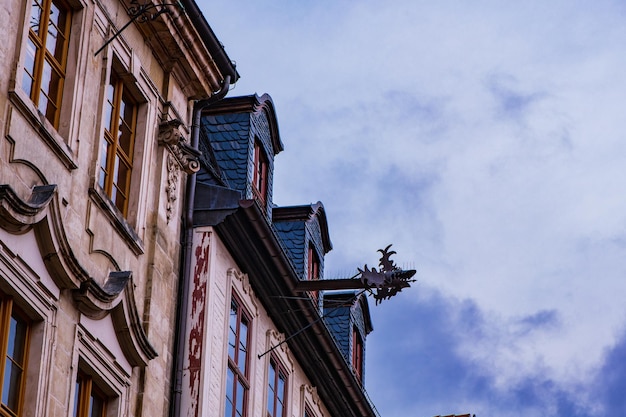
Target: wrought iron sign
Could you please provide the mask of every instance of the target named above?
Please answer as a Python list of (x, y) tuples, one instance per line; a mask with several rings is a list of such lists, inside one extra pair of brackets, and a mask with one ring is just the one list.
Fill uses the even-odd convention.
[(373, 267), (369, 270), (366, 263), (363, 270), (358, 268), (361, 281), (372, 294), (377, 304), (395, 295), (404, 288), (410, 287), (410, 283), (416, 280), (411, 278), (415, 275), (416, 270), (404, 270), (400, 268), (390, 259), (391, 255), (396, 254), (396, 251), (389, 251), (391, 244), (385, 248), (377, 250), (382, 254), (379, 265), (380, 271)]
[(131, 0), (129, 9), (128, 10), (128, 15), (132, 18), (97, 50), (94, 55), (98, 55), (105, 47), (115, 39), (132, 23), (136, 21), (143, 23), (154, 20), (162, 14), (171, 14), (174, 12), (169, 8), (172, 6), (184, 12), (184, 7), (180, 2), (172, 3), (167, 3), (157, 4), (144, 2), (143, 4), (139, 4), (138, 0)]
[(328, 279), (299, 281), (296, 287), (296, 291), (344, 290), (351, 289), (364, 289), (370, 292), (378, 305), (384, 300), (389, 299), (401, 291), (405, 288), (410, 287), (411, 283), (417, 281), (411, 278), (417, 273), (412, 269), (406, 270), (399, 268), (391, 258), (397, 252), (389, 250), (392, 245), (388, 245), (386, 248), (377, 250), (381, 253), (378, 271), (374, 266), (370, 270), (366, 263), (363, 269), (357, 268), (358, 274), (351, 278), (341, 279)]

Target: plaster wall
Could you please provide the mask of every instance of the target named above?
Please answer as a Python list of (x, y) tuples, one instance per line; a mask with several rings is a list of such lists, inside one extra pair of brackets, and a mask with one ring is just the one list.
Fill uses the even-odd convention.
[(248, 416), (266, 415), (269, 359), (273, 355), (288, 372), (287, 416), (302, 417), (306, 405), (316, 417), (330, 416), (328, 411), (317, 395), (316, 391), (291, 353), (287, 343), (282, 343), (286, 336), (279, 332), (252, 290), (247, 274), (240, 270), (217, 235), (211, 227), (195, 228), (193, 245), (194, 261), (192, 265), (194, 286), (190, 298), (191, 310), (187, 326), (189, 331), (185, 353), (186, 360), (183, 387), (183, 415), (190, 417), (202, 416), (211, 417), (224, 415), (226, 388), (226, 372), (228, 360), (228, 323), (231, 299), (233, 292), (251, 317), (249, 360), (249, 388)]

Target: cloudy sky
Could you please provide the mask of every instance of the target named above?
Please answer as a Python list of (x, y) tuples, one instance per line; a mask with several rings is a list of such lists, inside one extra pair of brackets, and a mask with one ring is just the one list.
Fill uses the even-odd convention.
[(367, 340), (366, 386), (382, 417), (428, 417), (440, 414), (476, 413), (477, 417), (537, 416), (588, 417), (626, 414), (626, 48), (626, 3), (620, 0), (439, 1), (411, 0), (380, 1), (286, 1), (198, 0), (205, 15), (242, 76), (230, 96), (269, 93), (274, 99), (285, 151), (276, 158), (274, 201), (280, 206), (322, 201), (326, 207), (334, 250), (326, 257), (326, 277), (352, 276), (358, 266), (378, 264), (377, 250), (393, 242), (397, 264), (417, 269), (418, 282), (397, 297), (372, 308), (374, 331)]

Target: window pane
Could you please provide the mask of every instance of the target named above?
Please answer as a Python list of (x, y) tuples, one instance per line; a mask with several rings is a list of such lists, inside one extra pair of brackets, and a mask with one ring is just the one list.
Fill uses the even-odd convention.
[(285, 376), (281, 373), (280, 372), (278, 382), (278, 386), (276, 390), (277, 396), (281, 404), (284, 400), (285, 394)]
[(59, 93), (59, 88), (62, 76), (52, 67), (50, 63), (46, 60), (44, 63), (44, 68), (42, 78), (41, 91), (48, 96), (50, 100), (56, 103)]
[(242, 318), (240, 325), (239, 347), (238, 366), (242, 371), (242, 372), (246, 373), (247, 335), (248, 329), (247, 322)]
[(65, 41), (65, 34), (67, 22), (67, 12), (53, 3), (51, 6), (50, 17), (48, 28), (48, 33), (46, 41), (46, 47), (51, 54), (60, 65), (63, 61), (63, 57)]
[(90, 401), (91, 403), (90, 408), (89, 417), (102, 417), (104, 414), (104, 399), (93, 393), (92, 394)]
[(9, 341), (7, 351), (7, 356), (13, 359), (17, 364), (23, 364), (24, 351), (25, 347), (27, 328), (27, 323), (22, 319), (14, 315), (13, 314), (10, 320)]
[(38, 0), (33, 0), (32, 3), (31, 16), (29, 24), (30, 24), (30, 29), (39, 36), (39, 28), (41, 19), (42, 7)]
[(125, 211), (125, 206), (126, 196), (116, 187), (118, 186), (114, 186), (113, 191), (114, 198), (113, 201), (120, 212), (124, 213)]
[(121, 160), (119, 156), (115, 156), (115, 177), (114, 181), (117, 185), (120, 191), (124, 194), (126, 194), (126, 187), (129, 180), (130, 171), (127, 165)]
[(225, 417), (232, 417), (233, 413), (234, 389), (235, 391), (234, 382), (234, 376), (233, 372), (229, 367), (227, 371), (226, 397)]
[(108, 140), (104, 139), (101, 144), (101, 151), (100, 169), (99, 184), (104, 190), (106, 179), (108, 174), (106, 170), (107, 168), (107, 162), (109, 147)]
[(57, 107), (57, 103), (60, 95), (60, 89), (62, 77), (57, 71), (52, 68), (48, 61), (44, 61), (44, 65), (42, 74), (41, 89), (41, 93), (39, 103), (39, 108), (41, 112), (45, 114), (47, 119), (53, 124), (55, 121)]
[(237, 414), (241, 415), (243, 414), (244, 408), (245, 388), (241, 382), (242, 381), (237, 381), (236, 405)]
[(237, 304), (233, 301), (231, 304), (231, 308), (229, 322), (229, 328), (230, 326), (229, 335), (229, 342), (228, 353), (230, 358), (234, 360), (235, 359), (235, 355), (237, 324)]
[(104, 114), (104, 125), (106, 129), (110, 132), (114, 130), (112, 124), (112, 120), (114, 108), (114, 99), (115, 89), (114, 85), (110, 84), (106, 87), (105, 95), (106, 95)]
[(25, 73), (22, 82), (22, 88), (28, 95), (30, 97), (32, 93), (32, 87), (34, 82), (35, 64), (35, 57), (37, 52), (37, 48), (30, 38), (26, 45), (25, 58), (24, 69)]
[(227, 417), (232, 417), (233, 415), (233, 407), (232, 403), (228, 397), (227, 398), (227, 399), (225, 407), (225, 411), (224, 416)]
[(131, 148), (132, 146), (132, 132), (125, 123), (120, 125), (118, 136), (119, 145), (122, 152), (127, 158), (127, 159), (132, 160)]
[(5, 372), (3, 384), (2, 403), (15, 412), (18, 405), (20, 385), (22, 377), (22, 370), (13, 362), (7, 357), (5, 364)]
[(75, 390), (74, 403), (74, 410), (73, 415), (74, 417), (78, 417), (78, 409), (80, 398), (81, 385), (80, 380), (80, 376), (79, 378), (76, 382)]

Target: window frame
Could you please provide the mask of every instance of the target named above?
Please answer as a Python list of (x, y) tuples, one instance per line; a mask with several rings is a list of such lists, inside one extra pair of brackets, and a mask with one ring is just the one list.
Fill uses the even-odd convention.
[[(0, 331), (4, 343), (0, 346), (0, 356), (2, 361), (0, 364), (0, 416), (5, 416), (10, 417), (22, 415), (25, 396), (25, 387), (28, 374), (28, 363), (30, 348), (30, 341), (32, 330), (32, 321), (19, 307), (15, 305), (12, 297), (4, 296), (0, 292)], [(23, 343), (21, 349), (21, 363), (17, 364), (20, 368), (21, 377), (18, 383), (17, 391), (16, 404), (14, 409), (10, 408), (4, 401), (5, 391), (5, 382), (8, 361), (15, 363), (15, 358), (8, 356), (9, 334), (11, 331), (11, 320), (15, 314), (26, 326)]]
[[(277, 357), (273, 353), (270, 357), (268, 365), (267, 401), (266, 413), (268, 417), (286, 417), (287, 413), (288, 398), (289, 374), (286, 369)], [(281, 375), (284, 375), (283, 384), (282, 401), (279, 394), (276, 388)], [(277, 410), (277, 404), (279, 401), (282, 407), (282, 411), (280, 414), (276, 414)], [(271, 375), (270, 371), (273, 367), (274, 371), (274, 381), (269, 380)], [(270, 396), (272, 398), (272, 402), (270, 403)], [(272, 410), (270, 410), (270, 404), (272, 405)]]
[(68, 381), (71, 400), (68, 411), (69, 415), (74, 416), (73, 412), (78, 408), (81, 394), (78, 383), (79, 378), (91, 379), (92, 393), (95, 386), (95, 393), (105, 400), (105, 408), (101, 416), (112, 417), (130, 414), (129, 403), (132, 367), (122, 358), (117, 357), (97, 338), (83, 324), (79, 323), (75, 334), (72, 364), (72, 379)]
[(255, 137), (254, 142), (254, 152), (253, 179), (252, 187), (255, 195), (263, 204), (267, 203), (269, 183), (268, 174), (269, 176), (269, 159), (263, 146), (263, 145), (259, 139)]
[[(111, 222), (117, 232), (135, 255), (142, 255), (145, 251), (143, 239), (145, 236), (147, 216), (147, 198), (152, 185), (148, 183), (147, 171), (148, 165), (157, 158), (147, 138), (156, 133), (158, 114), (157, 104), (159, 95), (146, 81), (141, 64), (133, 52), (124, 50), (121, 39), (113, 42), (103, 52), (102, 82), (99, 91), (98, 130), (99, 140), (93, 141), (92, 178), (92, 184), (89, 190), (89, 197)], [(135, 117), (132, 159), (132, 170), (128, 174), (128, 197), (124, 203), (126, 214), (115, 204), (105, 187), (102, 187), (100, 178), (103, 164), (115, 156), (111, 153), (107, 157), (103, 151), (103, 146), (106, 141), (105, 132), (111, 126), (105, 126), (108, 120), (107, 114), (107, 87), (110, 83), (112, 73), (123, 83), (123, 91), (128, 92), (128, 100), (133, 101)]]
[[(65, 82), (68, 76), (67, 68), (70, 45), (70, 35), (74, 17), (72, 8), (65, 0), (35, 0), (40, 8), (38, 24), (39, 34), (32, 30), (32, 22), (36, 5), (30, 2), (30, 12), (28, 16), (28, 33), (22, 52), (24, 56), (21, 67), (21, 81), (20, 86), (35, 106), (55, 129), (59, 129), (59, 121), (62, 110)], [(64, 28), (56, 32), (63, 35), (64, 40), (60, 46), (60, 59), (48, 49), (49, 26), (52, 22), (50, 18), (53, 5), (64, 13), (59, 15), (64, 17)], [(47, 63), (50, 68), (50, 73), (56, 73), (58, 77), (54, 94), (49, 94), (52, 79), (48, 80), (48, 91), (43, 91), (44, 69)], [(47, 104), (54, 103), (55, 110), (51, 116), (48, 112), (48, 106), (42, 110), (42, 98), (45, 94)], [(26, 58), (32, 55), (32, 65), (29, 72), (27, 66), (31, 61)], [(29, 55), (31, 44), (34, 49)]]
[[(307, 254), (307, 280), (320, 280), (320, 270), (321, 266), (320, 259), (313, 243), (309, 241), (308, 249)], [(319, 291), (310, 291), (309, 293), (315, 304), (317, 305), (319, 301)]]
[(363, 382), (364, 352), (364, 343), (360, 333), (356, 325), (354, 325), (352, 333), (352, 368), (359, 382)]
[[(226, 389), (224, 407), (224, 417), (236, 417), (238, 414), (237, 403), (241, 400), (241, 405), (240, 416), (245, 417), (248, 415), (248, 401), (251, 387), (250, 382), (250, 355), (249, 355), (252, 337), (252, 316), (247, 310), (243, 302), (233, 290), (230, 302), (228, 325), (228, 341), (226, 375)], [(245, 321), (247, 322), (244, 350), (245, 354), (243, 361), (244, 370), (240, 369), (241, 324)], [(232, 325), (232, 320), (233, 306), (236, 306), (235, 310), (236, 316), (235, 320), (234, 343), (234, 347), (231, 343)], [(239, 400), (237, 388), (240, 382), (243, 389), (243, 398)], [(228, 376), (232, 372), (232, 379), (230, 382)], [(230, 401), (230, 416), (227, 413), (229, 409), (228, 404)], [(231, 355), (231, 348), (234, 353), (234, 359)]]
[[(130, 196), (131, 184), (133, 180), (133, 165), (137, 132), (138, 104), (132, 95), (118, 70), (112, 68), (105, 87), (102, 134), (99, 143), (100, 155), (98, 167), (98, 184), (124, 218), (128, 218), (128, 211)], [(129, 133), (127, 150), (120, 144), (121, 126), (126, 126)], [(119, 181), (116, 168), (118, 163), (126, 167), (125, 181)], [(122, 109), (127, 106), (131, 106), (130, 123), (127, 123), (126, 117), (122, 117)], [(113, 133), (113, 127), (117, 127), (117, 132)], [(108, 93), (112, 87), (111, 98)], [(104, 122), (108, 120), (109, 127)], [(121, 205), (118, 196), (122, 198)], [(111, 109), (107, 115), (107, 108)]]
[[(80, 370), (79, 370), (76, 377), (75, 384), (74, 406), (73, 417), (107, 417), (107, 409), (108, 397), (102, 390), (94, 380), (93, 376)], [(93, 410), (89, 408), (93, 407), (93, 397), (99, 400), (101, 404), (101, 411), (97, 414), (93, 414)]]

